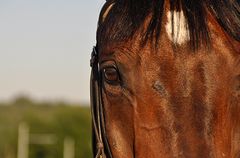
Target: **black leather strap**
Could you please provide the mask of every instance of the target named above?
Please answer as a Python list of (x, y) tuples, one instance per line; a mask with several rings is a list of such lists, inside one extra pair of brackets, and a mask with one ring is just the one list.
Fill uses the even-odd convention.
[(91, 57), (90, 64), (92, 68), (91, 75), (90, 87), (91, 93), (91, 111), (92, 117), (93, 137), (93, 150), (94, 158), (112, 158), (112, 156), (108, 142), (105, 128), (104, 111), (103, 107), (102, 96), (101, 73), (99, 68), (98, 53), (96, 49), (94, 46)]

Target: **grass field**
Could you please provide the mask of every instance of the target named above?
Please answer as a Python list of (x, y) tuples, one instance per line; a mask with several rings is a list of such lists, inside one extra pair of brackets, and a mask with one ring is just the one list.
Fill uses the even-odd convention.
[(90, 110), (88, 106), (83, 106), (73, 105), (61, 102), (57, 103), (43, 102), (35, 102), (29, 99), (24, 97), (20, 97), (13, 101), (8, 103), (0, 103), (0, 158), (17, 158), (17, 147), (18, 127), (21, 122), (25, 122), (29, 126), (30, 134), (45, 134), (50, 133), (55, 135), (57, 139), (55, 144), (45, 145), (33, 144), (29, 145), (29, 158), (63, 158), (63, 141), (65, 137), (71, 137), (75, 142), (75, 158), (91, 158), (91, 123)]

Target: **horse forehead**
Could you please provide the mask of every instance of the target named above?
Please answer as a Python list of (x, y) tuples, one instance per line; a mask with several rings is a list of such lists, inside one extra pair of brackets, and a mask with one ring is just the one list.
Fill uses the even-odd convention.
[[(106, 45), (103, 46), (103, 55), (114, 52), (112, 48), (115, 47), (119, 48), (124, 47), (131, 51), (133, 57), (140, 58), (141, 63), (140, 67), (144, 66), (144, 67), (148, 68), (152, 67), (155, 71), (159, 71), (160, 69), (156, 67), (167, 65), (166, 64), (175, 64), (181, 65), (183, 60), (181, 59), (188, 59), (192, 60), (192, 64), (201, 61), (204, 63), (208, 58), (213, 53), (216, 57), (221, 56), (227, 60), (231, 62), (233, 53), (232, 54), (231, 46), (226, 41), (225, 36), (219, 31), (215, 32), (211, 31), (212, 36), (215, 38), (211, 50), (205, 48), (201, 48), (198, 52), (194, 52), (190, 49), (188, 44), (189, 40), (189, 32), (183, 12), (181, 11), (168, 11), (165, 15), (163, 19), (163, 24), (165, 24), (165, 29), (163, 29), (159, 41), (157, 49), (154, 48), (154, 44), (149, 40), (146, 45), (142, 48), (139, 47), (141, 40), (141, 34), (136, 34), (132, 39), (125, 42), (113, 42), (109, 41)], [(210, 25), (210, 30), (216, 30), (215, 26)], [(148, 24), (147, 21), (141, 27), (145, 28)], [(124, 51), (118, 54), (124, 54)]]
[(190, 39), (189, 31), (188, 28), (187, 21), (182, 10), (180, 11), (168, 11), (167, 13), (165, 29), (168, 36), (167, 36), (170, 40), (170, 41), (174, 43), (174, 44), (181, 45), (189, 41)]

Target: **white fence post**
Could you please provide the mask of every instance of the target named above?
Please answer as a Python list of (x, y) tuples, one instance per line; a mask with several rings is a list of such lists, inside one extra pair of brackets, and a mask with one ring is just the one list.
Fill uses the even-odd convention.
[[(29, 145), (32, 144), (40, 144), (44, 145), (44, 144), (48, 145), (55, 144), (57, 140), (57, 139), (54, 134), (31, 134), (30, 136), (29, 130), (29, 126), (25, 123), (21, 123), (19, 124), (18, 133), (18, 143), (17, 158), (28, 158), (29, 150)], [(74, 158), (75, 156), (75, 140), (69, 137), (65, 137), (64, 139), (63, 150), (63, 158)], [(31, 140), (30, 138), (31, 135)]]
[(73, 139), (69, 137), (66, 137), (64, 140), (64, 145), (63, 154), (63, 158), (74, 158), (75, 156), (75, 143)]
[(29, 128), (26, 123), (20, 123), (18, 130), (18, 145), (17, 158), (28, 158), (29, 142)]

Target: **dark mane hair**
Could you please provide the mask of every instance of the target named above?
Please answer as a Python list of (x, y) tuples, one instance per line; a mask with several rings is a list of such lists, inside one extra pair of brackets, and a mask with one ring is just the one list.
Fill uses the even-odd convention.
[[(101, 42), (105, 40), (118, 41), (122, 41), (127, 40), (132, 38), (133, 36), (149, 15), (151, 15), (149, 23), (147, 29), (143, 32), (142, 36), (142, 40), (144, 44), (147, 40), (154, 40), (158, 41), (161, 31), (161, 27), (163, 14), (165, 10), (164, 7), (165, 0), (109, 0), (104, 6), (101, 12), (99, 20), (99, 26), (97, 34), (97, 41), (101, 43)], [(176, 10), (177, 11), (182, 10), (186, 18), (188, 28), (190, 37), (190, 44), (192, 48), (196, 49), (203, 44), (210, 44), (210, 36), (206, 20), (207, 16), (206, 15), (208, 11), (213, 15), (224, 30), (232, 37), (236, 40), (240, 42), (240, 7), (239, 0), (170, 0), (170, 10), (172, 11)], [(104, 13), (113, 2), (114, 4), (109, 13), (106, 17), (104, 21), (101, 20)]]

